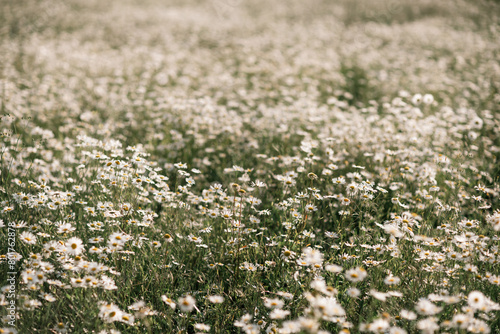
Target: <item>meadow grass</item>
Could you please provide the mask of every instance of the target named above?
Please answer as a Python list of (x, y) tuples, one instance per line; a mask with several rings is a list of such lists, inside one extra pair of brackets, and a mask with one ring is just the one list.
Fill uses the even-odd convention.
[(490, 1), (241, 1), (237, 0), (189, 1), (92, 1), (25, 0), (0, 2), (0, 203), (0, 299), (2, 322), (0, 333), (393, 333), (500, 333), (499, 177), (500, 173), (500, 52), (499, 3)]

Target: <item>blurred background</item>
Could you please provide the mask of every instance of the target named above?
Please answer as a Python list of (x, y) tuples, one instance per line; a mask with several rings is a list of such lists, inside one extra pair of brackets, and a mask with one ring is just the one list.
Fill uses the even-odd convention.
[[(438, 101), (454, 106), (463, 106), (497, 111), (500, 100), (500, 56), (499, 1), (446, 0), (440, 1), (379, 0), (299, 1), (221, 0), (199, 1), (116, 0), (106, 1), (19, 0), (0, 2), (0, 78), (4, 93), (25, 90), (22, 99), (27, 100), (46, 94), (46, 115), (51, 108), (80, 114), (89, 110), (98, 112), (103, 118), (118, 117), (128, 112), (140, 112), (141, 106), (161, 103), (157, 98), (165, 95), (181, 97), (209, 97), (221, 105), (243, 105), (251, 109), (262, 103), (268, 106), (291, 102), (306, 95), (313, 103), (324, 104), (332, 97), (350, 104), (365, 105), (372, 100), (389, 101), (402, 90), (412, 93), (432, 93)], [(47, 97), (47, 91), (58, 92)]]

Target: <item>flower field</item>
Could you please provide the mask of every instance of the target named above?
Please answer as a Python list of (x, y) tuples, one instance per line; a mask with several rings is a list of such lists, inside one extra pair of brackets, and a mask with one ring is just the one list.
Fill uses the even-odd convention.
[(500, 333), (500, 5), (499, 1), (445, 0), (338, 0), (334, 1), (152, 0), (19, 0), (0, 3), (0, 333), (247, 333), (387, 333)]

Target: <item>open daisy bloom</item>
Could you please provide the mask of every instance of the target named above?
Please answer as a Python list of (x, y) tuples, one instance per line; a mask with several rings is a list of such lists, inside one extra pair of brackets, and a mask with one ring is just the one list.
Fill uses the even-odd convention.
[(66, 252), (69, 255), (77, 255), (81, 254), (84, 250), (84, 246), (82, 240), (76, 237), (75, 237), (68, 239), (65, 244)]
[(500, 193), (500, 2), (488, 0), (370, 0), (304, 1), (224, 0), (210, 1), (112, 0), (102, 1), (20, 0), (0, 2), (0, 241), (2, 333), (228, 333), (375, 333), (379, 334), (438, 333), (499, 333)]

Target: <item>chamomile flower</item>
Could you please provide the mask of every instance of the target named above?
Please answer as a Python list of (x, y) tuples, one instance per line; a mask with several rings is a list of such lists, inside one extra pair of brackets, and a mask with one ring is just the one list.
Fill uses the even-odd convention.
[(330, 264), (325, 266), (325, 270), (326, 270), (332, 273), (338, 273), (342, 272), (343, 268), (344, 267), (334, 264)]
[(190, 295), (187, 295), (178, 299), (178, 305), (181, 311), (184, 312), (191, 312), (195, 307), (196, 300)]
[(201, 237), (197, 237), (191, 234), (187, 237), (188, 240), (198, 244), (202, 243), (202, 239)]
[(280, 309), (284, 306), (284, 302), (280, 299), (276, 298), (265, 298), (264, 300), (264, 304), (267, 308), (271, 308), (273, 309), (275, 308)]
[(366, 270), (361, 267), (356, 267), (358, 268), (353, 268), (346, 271), (345, 275), (346, 279), (354, 283), (357, 282), (363, 281), (367, 276), (368, 275), (366, 271)]
[(308, 204), (307, 206), (306, 204), (305, 211), (310, 213), (314, 212), (318, 210), (318, 207), (312, 204)]
[(356, 298), (360, 296), (361, 293), (359, 289), (352, 287), (348, 289), (347, 288), (346, 293), (347, 295), (352, 298)]
[(68, 333), (68, 328), (67, 324), (63, 323), (64, 322), (59, 322), (53, 328), (56, 333), (65, 334), (63, 333)]
[(168, 297), (164, 295), (162, 295), (161, 298), (163, 302), (167, 304), (167, 305), (171, 307), (170, 308), (174, 310), (176, 308), (176, 304), (173, 300)]
[(395, 276), (389, 275), (384, 279), (384, 283), (387, 285), (396, 285), (400, 283), (400, 278)]
[(66, 253), (70, 255), (77, 255), (81, 254), (84, 250), (84, 246), (82, 240), (76, 237), (75, 237), (68, 239), (65, 243), (66, 249)]
[(21, 233), (19, 237), (20, 240), (27, 244), (36, 244), (37, 240), (36, 236), (29, 232), (25, 231)]
[(121, 320), (122, 312), (115, 304), (111, 303), (101, 303), (101, 305), (99, 313), (99, 317), (101, 318), (106, 322), (110, 323), (115, 321), (119, 321)]
[(194, 323), (194, 328), (198, 330), (206, 331), (206, 332), (210, 331), (210, 328), (212, 328), (208, 325), (200, 323), (196, 323), (195, 325)]
[(269, 314), (270, 319), (283, 319), (290, 315), (290, 311), (286, 310), (283, 310), (279, 308), (274, 308)]
[(483, 293), (479, 291), (473, 291), (468, 295), (467, 299), (468, 305), (473, 308), (477, 310), (477, 309), (481, 309), (485, 305), (486, 301), (486, 299)]
[(296, 253), (292, 251), (285, 247), (282, 251), (280, 256), (284, 261), (288, 262), (293, 261), (296, 255)]
[(442, 308), (437, 306), (427, 299), (425, 298), (420, 298), (418, 302), (415, 307), (415, 310), (420, 314), (430, 316), (430, 315), (434, 315), (438, 313), (442, 310)]
[(212, 295), (207, 297), (210, 302), (215, 304), (219, 304), (224, 302), (224, 297), (223, 297), (219, 295)]

